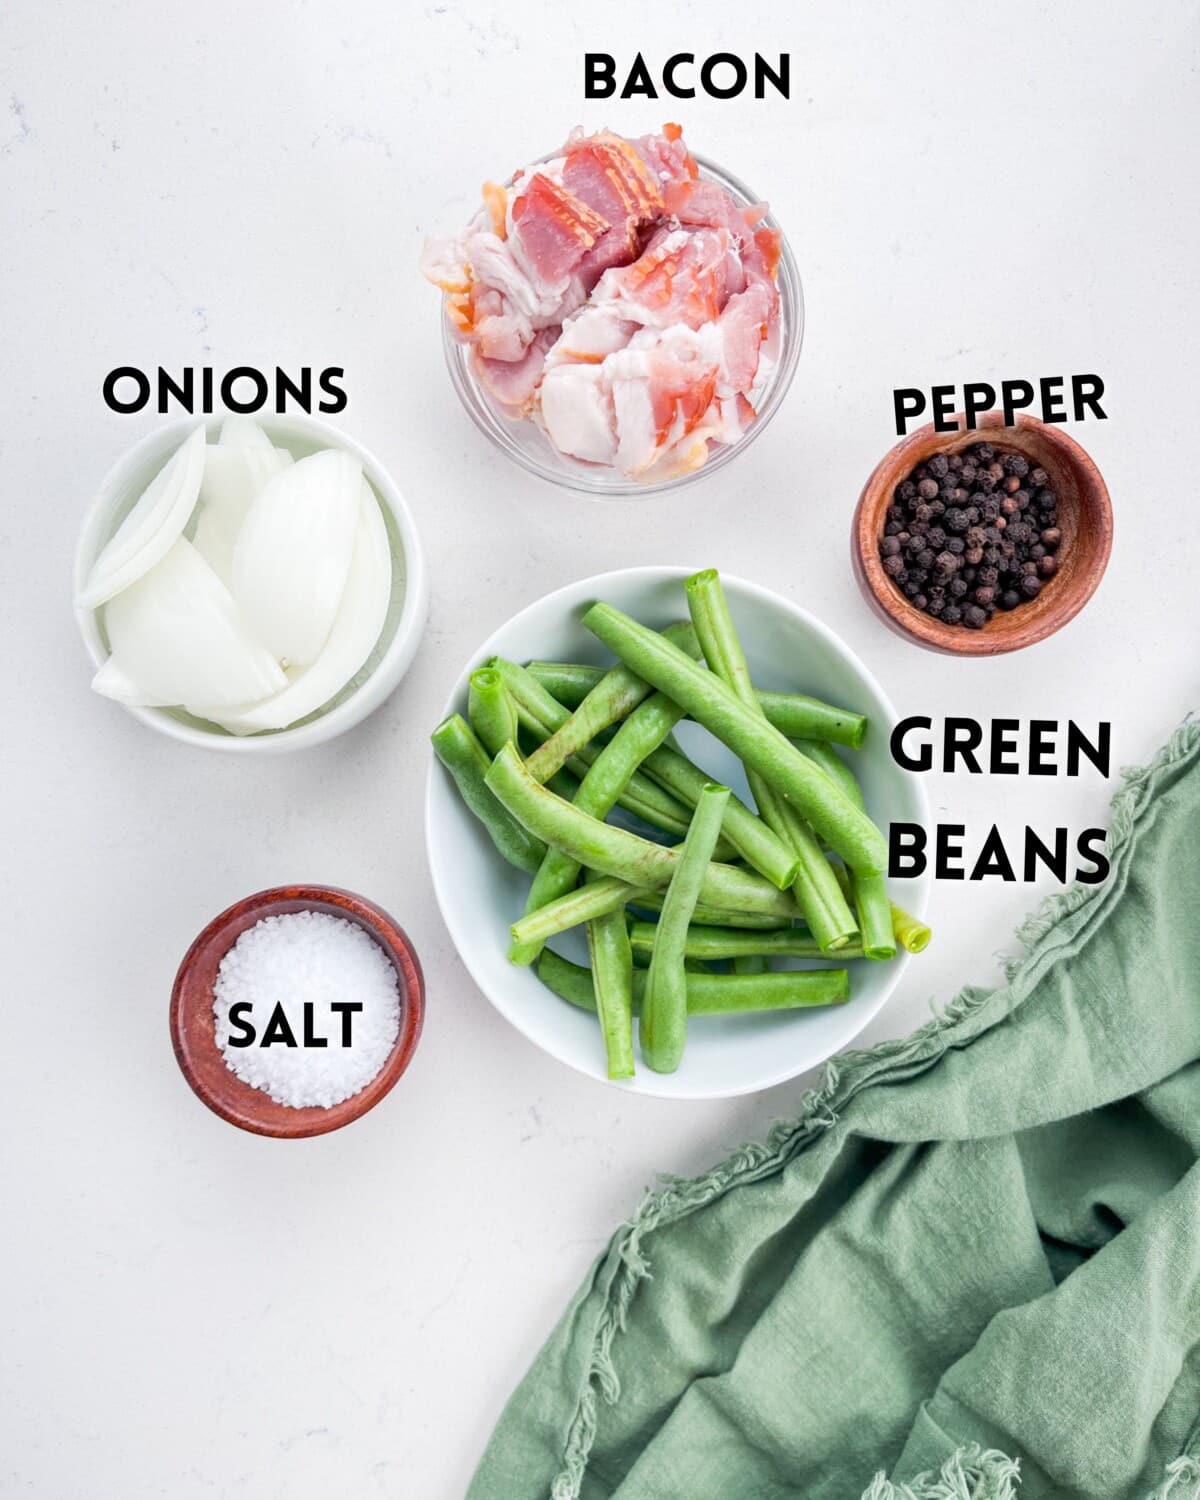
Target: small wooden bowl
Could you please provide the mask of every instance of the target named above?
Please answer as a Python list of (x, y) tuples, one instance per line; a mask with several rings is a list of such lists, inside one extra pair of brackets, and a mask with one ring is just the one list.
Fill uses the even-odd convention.
[[(957, 415), (958, 432), (936, 432), (931, 424), (909, 435), (889, 451), (870, 476), (859, 500), (852, 527), (851, 550), (854, 572), (869, 604), (890, 629), (928, 649), (952, 655), (989, 656), (1017, 650), (1050, 636), (1074, 617), (1094, 594), (1110, 558), (1113, 527), (1111, 504), (1105, 483), (1088, 454), (1060, 428), (1019, 413), (1015, 426), (1005, 428), (1001, 411), (984, 413), (976, 430), (966, 430), (964, 417)], [(1037, 598), (1009, 611), (998, 610), (981, 630), (946, 624), (915, 608), (883, 569), (879, 548), (895, 488), (918, 464), (941, 452), (953, 454), (982, 441), (994, 441), (998, 447), (1026, 455), (1033, 466), (1045, 468), (1058, 499), (1058, 524), (1062, 532), (1059, 572), (1045, 582)]]
[[(333, 1131), (361, 1117), (389, 1092), (407, 1067), (420, 1036), (424, 1014), (424, 981), (418, 958), (403, 929), (373, 903), (345, 891), (325, 886), (295, 886), (266, 890), (245, 898), (216, 917), (196, 938), (181, 963), (173, 986), (170, 1016), (171, 1037), (180, 1068), (195, 1093), (214, 1112), (233, 1125), (256, 1134), (284, 1138), (308, 1137)], [(362, 1091), (329, 1108), (294, 1108), (277, 1103), (266, 1093), (243, 1082), (229, 1070), (215, 1040), (214, 986), (221, 959), (242, 933), (264, 917), (314, 910), (354, 922), (378, 943), (396, 968), (400, 1003), (400, 1026), (394, 1046), (378, 1075)]]

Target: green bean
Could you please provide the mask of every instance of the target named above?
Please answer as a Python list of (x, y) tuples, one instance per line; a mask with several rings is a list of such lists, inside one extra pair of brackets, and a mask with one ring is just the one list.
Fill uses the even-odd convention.
[(575, 710), (603, 678), (607, 670), (602, 666), (532, 660), (526, 664), (526, 670), (555, 698), (570, 709)]
[[(751, 767), (748, 771), (749, 784), (763, 818), (795, 855), (799, 863), (794, 890), (808, 925), (824, 951), (845, 947), (857, 930), (854, 917), (815, 836), (799, 811), (756, 770)], [(717, 571), (710, 568), (690, 577), (685, 584), (689, 607), (708, 666), (741, 702), (751, 715), (765, 722), (763, 711), (756, 697), (745, 658)]]
[[(911, 925), (915, 921), (889, 901), (885, 874), (850, 874), (842, 869), (834, 872), (845, 895), (853, 904), (857, 912), (864, 956), (874, 962), (894, 959), (899, 932), (896, 913), (912, 940), (922, 941)], [(831, 747), (813, 742), (797, 741), (797, 747), (838, 783), (857, 806), (865, 806), (861, 788), (853, 772)], [(929, 928), (924, 928), (924, 947), (930, 939)]]
[(860, 787), (854, 772), (831, 745), (821, 741), (798, 738), (793, 741), (797, 749), (823, 770), (830, 779), (859, 807), (863, 807), (864, 803)]
[(494, 669), (485, 667), (474, 671), (469, 679), (468, 716), (471, 724), (489, 757), (494, 756), (504, 744), (517, 739), (518, 724), (516, 710), (500, 673)]
[(656, 926), (653, 953), (645, 990), (639, 1036), (643, 1058), (653, 1070), (663, 1073), (675, 1072), (681, 1062), (686, 1038), (687, 1000), (684, 942), (708, 868), (730, 789), (711, 783), (703, 790), (665, 895), (660, 921)]
[(898, 941), (909, 953), (918, 954), (928, 946), (932, 935), (931, 928), (893, 903), (891, 909), (894, 933)]
[[(796, 877), (798, 860), (777, 835), (736, 796), (731, 795), (725, 810), (722, 832), (727, 843), (749, 864), (782, 890), (789, 889)], [(711, 778), (679, 751), (664, 745), (645, 757), (643, 768), (661, 785), (685, 804), (694, 807), (704, 786)]]
[[(494, 760), (485, 784), (531, 833), (569, 854), (583, 866), (641, 888), (660, 889), (668, 884), (680, 859), (678, 851), (655, 844), (622, 829), (595, 820), (547, 790), (528, 774), (514, 746), (506, 746)], [(794, 899), (756, 873), (714, 861), (709, 866), (700, 891), (703, 904), (777, 915), (788, 921), (798, 913)]]
[[(684, 951), (686, 957), (709, 961), (736, 960), (743, 957), (759, 956), (764, 957), (780, 956), (818, 959), (823, 957), (817, 941), (803, 928), (788, 927), (765, 930), (730, 930), (695, 922), (688, 929)], [(635, 921), (629, 929), (630, 940), (635, 956), (652, 950), (656, 924)], [(837, 961), (863, 956), (856, 946), (838, 951)]]
[[(722, 908), (715, 908), (698, 902), (694, 915), (695, 922), (715, 927), (723, 927), (744, 930), (773, 930), (780, 926), (781, 918), (768, 914), (743, 912)], [(656, 913), (661, 911), (662, 893), (658, 891), (649, 891), (629, 898), (629, 904), (641, 911)], [(794, 906), (792, 915), (797, 919), (801, 916), (798, 906)]]
[[(500, 672), (516, 708), (520, 724), (542, 744), (571, 717), (568, 711), (548, 694), (526, 670), (503, 658), (493, 658), (488, 665)], [(620, 805), (653, 826), (678, 836), (684, 835), (690, 820), (690, 810), (667, 793), (647, 776), (635, 770), (619, 800)], [(568, 759), (567, 766), (581, 781), (601, 752), (595, 745), (587, 745)]]
[(835, 707), (805, 695), (760, 691), (758, 697), (771, 724), (790, 739), (801, 738), (842, 744), (855, 749), (861, 748), (866, 736), (869, 722), (866, 716)]
[(524, 871), (537, 871), (546, 852), (545, 843), (529, 833), (499, 802), (485, 784), (491, 761), (477, 737), (461, 715), (454, 714), (438, 726), (430, 736), (435, 752), (452, 776), (467, 807), (483, 824), (496, 848), (509, 863)]
[(675, 700), (788, 799), (851, 867), (875, 874), (887, 866), (887, 842), (868, 818), (777, 730), (753, 714), (715, 675), (694, 663), (685, 654), (609, 604), (597, 603), (584, 615), (583, 624), (638, 673)]
[(633, 963), (624, 911), (617, 909), (595, 918), (587, 924), (587, 933), (596, 1007), (599, 1015), (609, 1079), (630, 1078), (635, 1072), (632, 1032)]
[[(838, 1004), (849, 999), (849, 974), (844, 968), (774, 972), (762, 975), (688, 974), (686, 983), (688, 1016), (736, 1014)], [(592, 976), (586, 967), (574, 964), (548, 949), (543, 952), (537, 966), (538, 977), (555, 993), (578, 1008), (595, 1013), (596, 1007)], [(648, 971), (635, 969), (633, 976), (633, 1010), (640, 1013)]]
[(509, 956), (514, 963), (527, 964), (533, 960), (522, 955), (531, 947), (535, 957), (548, 938), (570, 928), (587, 922), (610, 911), (623, 909), (627, 902), (649, 899), (654, 893), (631, 886), (626, 882), (609, 878), (589, 883), (513, 923), (510, 928), (511, 944)]
[[(760, 690), (756, 693), (769, 721), (790, 738), (802, 738), (844, 744), (852, 748), (861, 748), (869, 722), (865, 716), (832, 706), (809, 696)], [(530, 661), (527, 670), (560, 702), (574, 709), (579, 705), (604, 674), (604, 668), (576, 664)]]
[[(645, 755), (659, 744), (679, 717), (681, 711), (662, 694), (656, 693), (638, 705), (588, 770), (573, 800), (575, 809), (601, 821), (607, 816)], [(569, 893), (577, 882), (581, 865), (569, 855), (557, 849), (548, 849), (531, 887), (525, 909), (528, 914)], [(541, 947), (533, 944), (509, 950), (513, 962), (532, 963)], [(525, 769), (533, 775), (528, 760)]]
[[(652, 687), (624, 665), (618, 665), (605, 673), (582, 702), (561, 725), (528, 759), (529, 772), (542, 783), (589, 743), (603, 730), (624, 718), (652, 693)], [(694, 630), (688, 621), (666, 627), (662, 634), (693, 658), (699, 658), (700, 652)]]

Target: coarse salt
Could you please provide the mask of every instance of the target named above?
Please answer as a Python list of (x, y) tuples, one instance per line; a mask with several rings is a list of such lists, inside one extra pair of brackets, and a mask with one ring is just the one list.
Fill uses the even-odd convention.
[[(358, 1093), (377, 1076), (395, 1043), (401, 1019), (396, 969), (382, 948), (359, 925), (323, 912), (304, 911), (264, 918), (243, 933), (221, 960), (214, 988), (215, 1039), (229, 1069), (244, 1082), (264, 1092), (279, 1104), (296, 1108), (330, 1107)], [(278, 1004), (298, 1045), (291, 1047), (277, 1040), (264, 1047), (263, 1038)], [(343, 1014), (330, 1006), (355, 1001), (363, 1007), (351, 1015), (351, 1045), (343, 1045)], [(307, 1013), (312, 1036), (326, 1038), (327, 1046), (304, 1046)], [(248, 1021), (256, 1038), (250, 1046), (231, 1046), (231, 1039), (243, 1039)], [(231, 1025), (230, 1008), (241, 1003), (249, 1006)]]

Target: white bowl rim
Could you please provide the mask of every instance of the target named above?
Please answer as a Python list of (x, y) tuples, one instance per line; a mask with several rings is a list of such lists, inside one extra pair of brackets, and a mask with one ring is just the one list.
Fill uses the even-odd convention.
[[(889, 978), (869, 1005), (863, 1006), (857, 1017), (859, 1024), (841, 1043), (819, 1050), (799, 1066), (787, 1065), (759, 1081), (723, 1088), (665, 1088), (657, 1083), (658, 1075), (644, 1068), (638, 1070), (635, 1088), (628, 1087), (634, 1080), (611, 1080), (552, 1049), (524, 1024), (519, 1008), (495, 997), (485, 984), (470, 951), (460, 946), (450, 914), (452, 909), (433, 857), (436, 786), (442, 769), (432, 750), (426, 781), (425, 829), (426, 859), (438, 907), (456, 951), (478, 989), (493, 1007), (537, 1048), (587, 1079), (643, 1096), (692, 1101), (737, 1097), (762, 1092), (824, 1065), (834, 1055), (850, 1047), (882, 1009), (898, 985), (913, 956), (902, 948), (888, 966)], [(472, 655), (456, 679), (439, 721), (464, 710), (466, 684), (475, 665), (498, 653), (497, 644), (528, 613), (588, 587), (601, 599), (607, 585), (639, 578), (683, 581), (699, 569), (678, 565), (649, 564), (614, 570), (576, 580), (530, 602), (500, 625)], [(722, 570), (722, 581), (792, 615), (826, 642), (844, 660), (857, 671), (877, 695), (891, 724), (896, 722), (895, 709), (879, 681), (841, 637), (810, 612), (767, 587)], [(917, 893), (909, 908), (914, 916), (924, 918), (930, 897), (929, 873), (906, 883), (906, 890)], [(919, 776), (911, 775), (920, 824), (929, 826), (930, 810), (924, 783)]]
[[(326, 742), (349, 730), (381, 706), (399, 684), (413, 661), (425, 626), (428, 609), (428, 581), (425, 560), (414, 519), (399, 487), (372, 451), (331, 423), (307, 415), (256, 413), (252, 416), (269, 434), (292, 435), (344, 448), (361, 460), (365, 474), (399, 530), (405, 565), (405, 598), (393, 637), (373, 672), (349, 698), (312, 722), (260, 736), (234, 736), (185, 724), (159, 709), (122, 704), (118, 706), (151, 728), (177, 741), (224, 753), (246, 755), (282, 753)], [(96, 539), (123, 473), (174, 434), (181, 441), (202, 422), (209, 431), (231, 413), (218, 411), (176, 419), (154, 427), (113, 461), (84, 514), (77, 537), (73, 565), (73, 592), (78, 593), (93, 559)], [(74, 608), (83, 644), (97, 669), (107, 660), (94, 610)]]

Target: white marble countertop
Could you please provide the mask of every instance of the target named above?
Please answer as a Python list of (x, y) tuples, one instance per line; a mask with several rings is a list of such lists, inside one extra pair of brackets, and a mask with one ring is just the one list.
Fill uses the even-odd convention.
[[(276, 1497), (460, 1496), (500, 1407), (611, 1229), (660, 1170), (688, 1173), (795, 1108), (809, 1079), (734, 1102), (666, 1104), (579, 1079), (523, 1041), (473, 988), (449, 943), (426, 877), (421, 821), (427, 733), (472, 647), (525, 602), (584, 574), (641, 562), (717, 563), (796, 598), (845, 637), (906, 712), (1112, 720), (1116, 762), (1145, 760), (1197, 700), (1194, 418), (1200, 234), (1191, 146), (1197, 130), (1195, 7), (1098, 4), (803, 6), (784, 28), (778, 4), (569, 7), (280, 0), (186, 8), (134, 0), (9, 1), (0, 51), (2, 550), (4, 847), (3, 1264), (6, 1273), (0, 1486), (4, 1496)], [(99, 399), (104, 373), (122, 365), (344, 365), (350, 404), (342, 420), (399, 478), (423, 531), (434, 587), (428, 631), (413, 672), (382, 711), (339, 742), (289, 758), (242, 761), (178, 747), (92, 695), (70, 607), (70, 555), (83, 507), (110, 462), (157, 419), (111, 415)], [(414, 269), (424, 234), (458, 224), (478, 183), (540, 153), (576, 121), (636, 133), (679, 116), (692, 143), (767, 193), (794, 246), (808, 300), (807, 342), (791, 396), (770, 431), (728, 471), (670, 498), (599, 505), (566, 498), (497, 458), (459, 410), (442, 368), (435, 297)], [(892, 440), (892, 387), (1085, 372), (1104, 376), (1109, 420), (1073, 427), (1107, 476), (1117, 512), (1117, 544), (1101, 593), (1073, 626), (1031, 651), (989, 662), (937, 659), (891, 636), (865, 609), (846, 563), (849, 516), (865, 476)], [(400, 918), (419, 947), (428, 980), (427, 1028), (409, 1075), (374, 1114), (340, 1135), (288, 1145), (242, 1135), (202, 1109), (179, 1075), (167, 1037), (167, 995), (179, 956), (207, 918), (246, 892), (294, 879), (339, 883), (373, 897)], [(1042, 885), (938, 885), (931, 910), (938, 937), (863, 1040), (902, 1034), (965, 981), (982, 982)], [(791, 101), (584, 104), (584, 49), (661, 59), (677, 49), (792, 52)], [(1112, 786), (1101, 782), (930, 776), (934, 816), (983, 832), (1102, 822)]]

